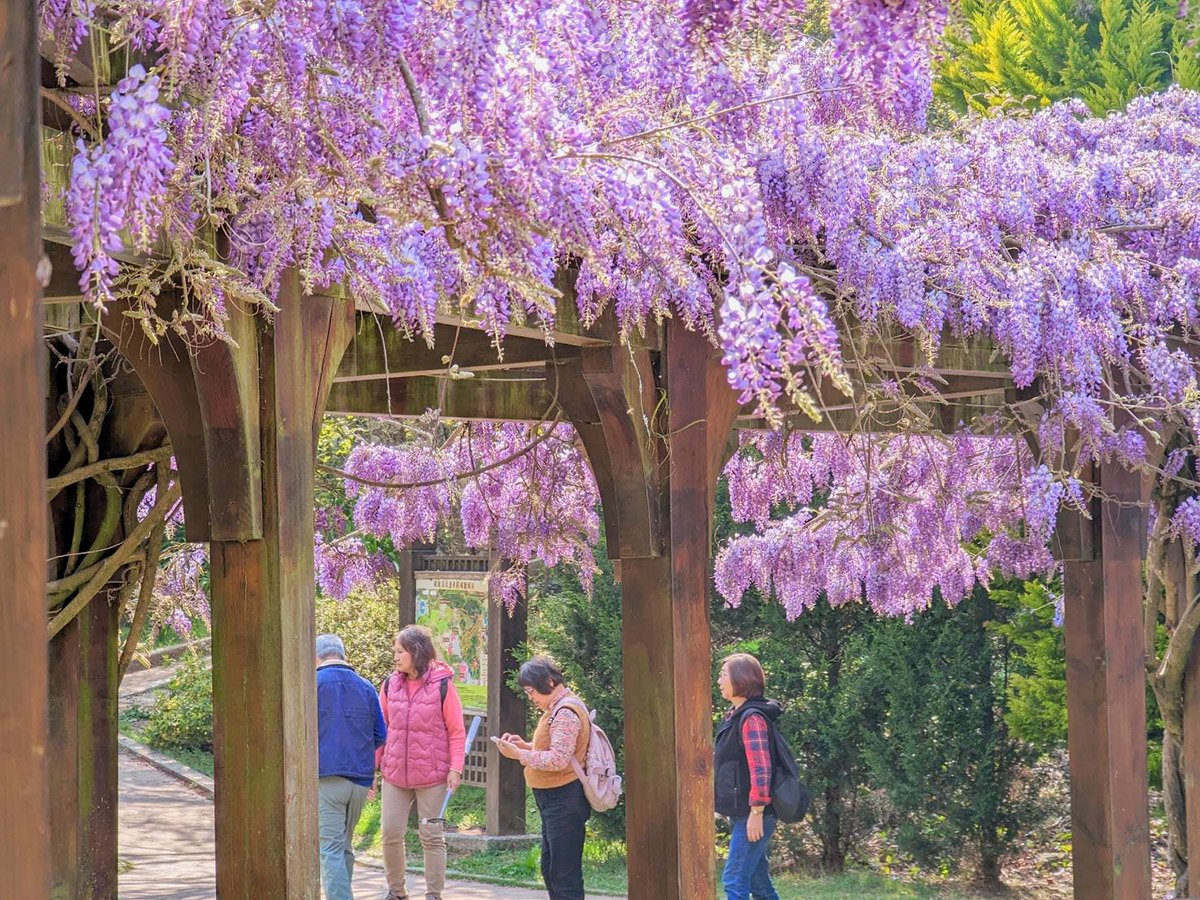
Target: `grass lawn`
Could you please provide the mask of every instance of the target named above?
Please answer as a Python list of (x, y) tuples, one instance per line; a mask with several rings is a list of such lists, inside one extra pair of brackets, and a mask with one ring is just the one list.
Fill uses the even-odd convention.
[(487, 710), (487, 693), (485, 685), (464, 684), (456, 683), (455, 687), (465, 708), (470, 708)]

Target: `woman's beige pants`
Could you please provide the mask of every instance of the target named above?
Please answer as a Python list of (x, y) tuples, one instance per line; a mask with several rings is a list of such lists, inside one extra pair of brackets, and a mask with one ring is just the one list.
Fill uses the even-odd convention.
[(423, 849), (427, 900), (441, 900), (445, 881), (446, 861), (446, 843), (441, 822), (421, 822), (438, 816), (447, 790), (445, 784), (415, 789), (399, 788), (384, 780), (381, 797), (381, 817), (382, 849), (389, 892), (401, 897), (408, 897), (405, 874), (406, 858), (405, 839), (411, 807), (415, 804), (417, 809), (419, 839)]

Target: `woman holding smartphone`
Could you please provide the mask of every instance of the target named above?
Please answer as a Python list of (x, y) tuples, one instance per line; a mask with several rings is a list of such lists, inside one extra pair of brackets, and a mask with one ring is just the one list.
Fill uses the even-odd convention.
[(571, 763), (572, 756), (582, 767), (585, 763), (590, 731), (585, 705), (564, 685), (561, 668), (549, 656), (535, 656), (522, 665), (518, 675), (518, 683), (542, 714), (530, 742), (514, 733), (492, 738), (502, 755), (519, 761), (524, 767), (526, 782), (532, 789), (542, 822), (541, 871), (550, 900), (583, 900), (582, 853), (591, 806)]

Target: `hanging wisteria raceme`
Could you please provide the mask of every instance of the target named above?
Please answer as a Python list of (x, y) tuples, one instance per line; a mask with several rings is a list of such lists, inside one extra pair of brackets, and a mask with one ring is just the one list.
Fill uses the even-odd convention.
[(111, 297), (110, 286), (119, 269), (115, 256), (123, 249), (122, 231), (129, 230), (136, 248), (148, 253), (163, 222), (162, 200), (173, 168), (171, 153), (167, 145), (167, 111), (158, 101), (160, 81), (158, 75), (148, 75), (142, 65), (135, 65), (112, 93), (105, 122), (109, 132), (103, 141), (88, 147), (80, 137), (77, 142), (66, 203), (71, 224), (74, 259), (80, 274), (80, 288), (102, 306)]
[[(703, 3), (663, 0), (631, 6), (606, 0), (524, 0), (512, 3), (390, 4), (366, 1), (273, 4), (265, 21), (255, 8), (227, 0), (150, 5), (143, 0), (45, 1), (42, 20), (61, 48), (79, 45), (78, 20), (102, 21), (113, 35), (153, 54), (164, 97), (143, 113), (157, 121), (170, 108), (169, 148), (176, 163), (168, 184), (129, 185), (161, 212), (177, 266), (166, 269), (187, 279), (193, 304), (219, 326), (229, 298), (274, 298), (283, 269), (296, 265), (308, 290), (343, 283), (358, 299), (390, 308), (399, 326), (428, 337), (437, 303), (478, 316), (498, 337), (516, 317), (551, 325), (563, 267), (578, 269), (577, 301), (586, 321), (612, 307), (626, 330), (671, 313), (715, 335), (714, 305), (727, 305), (724, 343), (736, 386), (769, 407), (785, 392), (811, 409), (803, 369), (812, 364), (840, 377), (837, 349), (825, 346), (834, 330), (824, 302), (795, 270), (778, 266), (755, 173), (761, 124), (806, 116), (804, 103), (769, 109), (772, 64), (748, 37), (768, 34), (781, 55), (819, 53), (795, 28), (803, 4), (790, 0)], [(76, 203), (70, 214), (91, 297), (103, 300), (109, 287), (114, 230)], [(829, 69), (815, 89), (833, 91), (846, 115), (865, 111), (881, 93), (868, 81), (892, 77), (886, 64), (872, 62)], [(842, 54), (877, 61), (894, 32), (846, 32)], [(155, 304), (154, 280), (132, 279), (120, 286), (149, 310)], [(213, 264), (212, 234), (225, 234), (229, 267)], [(766, 321), (785, 333), (780, 343), (756, 344)], [(112, 133), (105, 143), (118, 156), (126, 139)], [(74, 193), (86, 194), (85, 170)], [(113, 115), (108, 102), (95, 115)]]
[(799, 615), (824, 595), (832, 605), (863, 601), (883, 615), (908, 616), (929, 606), (936, 590), (952, 606), (968, 595), (978, 581), (986, 585), (992, 571), (1024, 578), (1052, 572), (1054, 563), (1048, 547), (1058, 509), (1065, 503), (1080, 506), (1084, 500), (1078, 481), (1059, 481), (1043, 466), (1030, 471), (1029, 450), (1012, 438), (961, 435), (945, 438), (905, 435), (843, 436), (827, 432), (814, 434), (745, 433), (740, 450), (725, 467), (734, 519), (754, 524), (752, 532), (732, 538), (718, 554), (715, 569), (716, 587), (726, 602), (736, 606), (751, 587), (782, 602), (790, 618)]
[[(113, 278), (114, 222), (143, 240), (160, 223), (174, 266), (150, 264), (188, 282), (190, 300), (218, 321), (229, 298), (270, 301), (286, 267), (298, 267), (306, 290), (342, 283), (363, 303), (383, 304), (402, 328), (430, 339), (435, 312), (453, 310), (480, 319), (497, 337), (517, 318), (550, 326), (564, 270), (575, 274), (574, 299), (586, 323), (611, 308), (624, 330), (673, 314), (707, 333), (721, 348), (731, 385), (777, 425), (793, 407), (818, 415), (815, 379), (852, 391), (848, 372), (865, 372), (843, 339), (852, 322), (867, 335), (914, 335), (917, 346), (936, 352), (946, 334), (992, 343), (1019, 387), (1037, 387), (1041, 409), (1034, 427), (1044, 473), (1031, 461), (1011, 481), (1010, 507), (1042, 509), (1024, 537), (1004, 518), (988, 544), (987, 559), (1031, 572), (1042, 559), (1030, 539), (1085, 462), (1110, 455), (1140, 465), (1149, 455), (1144, 434), (1115, 424), (1124, 414), (1198, 427), (1195, 370), (1181, 345), (1194, 338), (1200, 285), (1200, 96), (1179, 90), (1133, 101), (1125, 112), (1094, 118), (1072, 102), (1030, 116), (969, 120), (949, 132), (920, 134), (928, 97), (928, 42), (944, 18), (944, 2), (836, 0), (829, 7), (834, 41), (820, 46), (789, 26), (799, 4), (746, 1), (626, 4), (586, 0), (387, 5), (374, 0), (278, 1), (269, 17), (232, 0), (45, 2), (42, 18), (60, 48), (82, 40), (76, 19), (101, 19), (120, 38), (156, 54), (149, 75), (135, 71), (93, 114), (110, 121), (83, 142), (67, 200), (85, 286), (98, 301), (123, 290), (151, 309), (154, 278)], [(371, 528), (408, 541), (431, 529), (467, 496), (430, 484), (396, 497), (358, 497)], [(360, 465), (398, 471), (455, 471), (449, 450), (363, 457)], [(508, 530), (537, 536), (508, 512), (484, 504), (495, 541)], [(915, 584), (869, 590), (883, 607), (917, 603)], [(896, 391), (889, 379), (855, 378), (856, 399)], [(951, 554), (944, 591), (967, 581), (965, 558)], [(996, 475), (990, 454), (977, 459), (979, 484)], [(211, 235), (227, 238), (227, 263), (216, 265)], [(123, 170), (124, 147), (146, 170)], [(864, 519), (864, 538), (876, 539), (875, 519)]]
[(398, 549), (419, 540), (432, 541), (455, 513), (467, 546), (490, 551), (503, 567), (495, 569), (489, 579), (491, 596), (512, 608), (525, 593), (527, 565), (536, 559), (550, 566), (567, 563), (588, 589), (596, 568), (591, 548), (598, 540), (597, 491), (593, 476), (569, 426), (551, 423), (533, 427), (517, 423), (475, 423), (461, 427), (450, 440), (440, 444), (360, 445), (350, 454), (344, 468), (352, 477), (345, 481), (346, 494), (354, 500), (351, 532), (339, 537), (347, 523), (329, 521), (324, 513), (318, 523), (318, 582), (326, 594), (340, 598), (353, 588), (375, 583), (391, 568), (381, 554), (370, 554), (356, 534), (390, 539)]
[[(936, 351), (947, 333), (992, 343), (1006, 360), (1017, 387), (1036, 387), (1044, 410), (1035, 435), (1049, 464), (1064, 471), (1111, 452), (1128, 464), (1144, 463), (1148, 447), (1138, 429), (1115, 427), (1122, 407), (1140, 418), (1195, 428), (1197, 391), (1195, 369), (1185, 345), (1196, 337), (1200, 253), (1200, 95), (1172, 88), (1164, 94), (1134, 100), (1125, 112), (1095, 119), (1078, 103), (1062, 103), (1033, 116), (972, 121), (953, 132), (910, 138), (849, 128), (811, 131), (759, 162), (772, 227), (811, 271), (818, 268), (841, 298), (833, 310), (835, 319), (899, 327)], [(1083, 446), (1078, 462), (1069, 461), (1063, 433), (1078, 431)]]

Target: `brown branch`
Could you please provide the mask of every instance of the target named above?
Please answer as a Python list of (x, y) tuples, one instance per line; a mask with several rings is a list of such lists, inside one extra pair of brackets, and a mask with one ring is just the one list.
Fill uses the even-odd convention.
[(157, 496), (155, 504), (148, 514), (127, 537), (114, 554), (106, 559), (87, 583), (49, 622), (47, 637), (51, 639), (77, 616), (103, 587), (120, 567), (125, 564), (154, 528), (165, 519), (167, 513), (181, 496), (181, 485), (177, 480), (171, 487)]
[(167, 445), (121, 457), (115, 457), (103, 460), (80, 467), (62, 475), (47, 479), (46, 484), (49, 499), (51, 499), (67, 486), (102, 473), (133, 468), (160, 462), (169, 458), (173, 452), (171, 445)]
[(67, 423), (78, 406), (83, 394), (82, 383), (90, 379), (95, 370), (99, 368), (100, 363), (94, 355), (89, 362), (89, 368), (81, 378), (80, 387), (70, 394), (67, 404), (56, 423), (50, 428), (44, 442), (49, 443)]
[(95, 124), (89, 121), (56, 91), (45, 87), (40, 87), (40, 94), (41, 98), (50, 102), (69, 115), (71, 119), (95, 141), (99, 141), (101, 137), (100, 133)]
[(1098, 233), (1105, 234), (1121, 234), (1162, 230), (1166, 226), (1161, 221), (1156, 223), (1134, 224), (1118, 224), (1098, 227), (1092, 230)]
[(365, 478), (325, 464), (317, 463), (318, 469), (367, 486), (386, 489), (401, 490), (430, 487), (474, 477), (507, 464), (529, 452), (553, 435), (562, 418), (561, 411), (550, 423), (548, 428), (527, 445), (496, 461), (462, 472), (435, 479), (404, 483), (383, 482)]
[[(403, 80), (413, 103), (419, 130), (422, 136), (427, 139), (432, 138), (427, 111), (417, 83), (404, 55), (397, 50), (396, 54)], [(432, 203), (441, 220), (449, 245), (454, 249), (462, 248), (462, 242), (455, 233), (445, 196), (441, 188), (427, 181), (427, 189)]]
[(609, 140), (602, 141), (600, 145), (614, 145), (685, 127), (714, 119), (730, 113), (774, 102), (779, 102), (804, 96), (822, 93), (832, 93), (845, 90), (850, 85), (845, 85), (833, 88), (819, 88), (807, 89), (745, 102), (721, 109), (708, 114)]
[[(132, 660), (137, 647), (139, 637), (149, 610), (157, 575), (165, 528), (166, 516), (154, 526), (149, 534), (142, 574), (142, 579), (128, 634), (118, 662), (118, 685), (126, 672)], [(168, 489), (168, 473), (159, 466), (157, 489), (161, 492)]]

